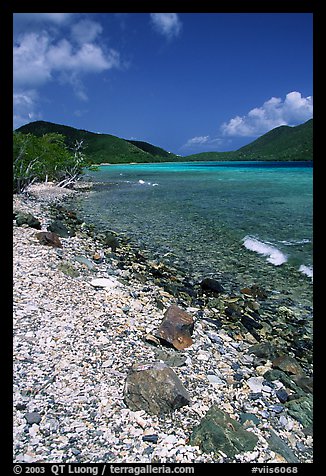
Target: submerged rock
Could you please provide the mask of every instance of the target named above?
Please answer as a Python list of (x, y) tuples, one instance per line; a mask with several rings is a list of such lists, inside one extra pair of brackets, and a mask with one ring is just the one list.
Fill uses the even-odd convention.
[(174, 410), (190, 403), (190, 396), (180, 380), (172, 369), (162, 362), (153, 362), (151, 363), (137, 364), (132, 367), (126, 379), (124, 390), (124, 401), (129, 408), (134, 411), (144, 410), (151, 415), (158, 415), (172, 412)]
[(156, 333), (157, 337), (173, 345), (178, 350), (184, 349), (192, 345), (193, 341), (191, 337), (194, 327), (194, 322), (192, 316), (177, 306), (173, 304), (167, 310), (160, 326)]
[(218, 455), (219, 450), (227, 454), (227, 456), (232, 457), (239, 453), (253, 450), (258, 441), (258, 437), (254, 434), (244, 429), (240, 423), (233, 419), (226, 413), (218, 408), (217, 405), (213, 405), (208, 411), (197, 427), (196, 426), (190, 437), (190, 444), (198, 446), (205, 452), (212, 452)]
[(201, 281), (200, 286), (202, 290), (202, 291), (212, 293), (212, 294), (217, 295), (224, 292), (224, 289), (220, 282), (215, 279), (211, 278), (205, 278)]
[(281, 355), (272, 361), (272, 363), (273, 367), (281, 370), (287, 373), (297, 375), (303, 375), (303, 370), (299, 363), (292, 357), (288, 355)]
[(71, 236), (74, 236), (75, 233), (74, 233), (69, 229), (64, 224), (61, 220), (58, 219), (53, 221), (48, 225), (47, 230), (54, 233), (63, 238), (67, 238)]

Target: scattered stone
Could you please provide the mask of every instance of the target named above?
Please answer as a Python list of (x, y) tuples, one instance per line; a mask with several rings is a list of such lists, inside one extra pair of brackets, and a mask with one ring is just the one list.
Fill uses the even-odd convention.
[(93, 261), (97, 264), (101, 264), (99, 263), (103, 262), (104, 257), (104, 253), (102, 252), (95, 252), (92, 257)]
[(120, 244), (118, 239), (116, 235), (115, 235), (111, 232), (106, 232), (105, 234), (104, 243), (109, 249), (110, 247), (112, 251), (115, 252), (118, 247), (119, 249)]
[[(311, 308), (298, 310), (285, 291), (273, 293), (264, 304), (254, 289), (240, 295), (206, 292), (179, 271), (157, 261), (152, 265), (147, 257), (133, 248), (125, 237), (115, 236), (121, 245), (110, 252), (103, 241), (104, 234), (96, 231), (92, 224), (80, 223), (77, 235), (64, 238), (63, 248), (36, 247), (32, 239), (36, 231), (26, 226), (14, 226), (14, 288), (13, 339), (14, 355), (13, 434), (15, 462), (69, 463), (74, 462), (151, 463), (164, 462), (178, 463), (255, 462), (259, 463), (286, 462), (281, 449), (272, 450), (267, 439), (272, 429), (302, 462), (312, 462), (312, 378), (308, 377), (310, 368), (311, 337), (301, 316), (306, 312), (311, 317)], [(160, 326), (163, 314), (173, 302), (197, 318), (192, 335), (193, 345), (178, 351), (173, 345), (154, 336), (151, 346), (144, 336)], [(77, 221), (67, 208), (58, 206), (57, 199), (67, 193), (60, 187), (51, 210), (45, 206), (50, 196), (42, 195), (42, 200), (25, 195), (14, 197), (14, 208), (38, 217), (42, 224), (50, 223), (53, 217), (77, 232)], [(166, 364), (169, 368), (161, 384), (151, 377), (146, 380), (139, 394), (137, 410), (133, 411), (126, 403), (123, 386), (129, 378), (128, 369), (139, 360), (151, 366)], [(214, 452), (204, 452), (189, 443), (189, 436), (200, 424), (201, 420), (212, 405), (227, 413), (229, 425), (210, 424), (224, 444), (214, 444)], [(293, 374), (271, 367), (272, 361), (289, 350), (301, 362), (306, 374)], [(245, 430), (250, 430), (243, 439), (259, 438), (253, 452), (229, 447), (238, 433), (236, 422)], [(183, 384), (182, 391), (166, 396), (171, 366)], [(57, 271), (59, 264), (71, 263), (80, 273), (77, 279), (72, 280), (68, 273)], [(243, 313), (264, 327), (260, 329), (252, 327), (251, 335), (240, 321)], [(113, 280), (117, 286), (103, 288), (90, 285), (91, 278)], [(245, 382), (251, 378), (264, 376), (264, 380), (256, 382), (259, 392), (254, 393)], [(27, 423), (26, 412), (42, 415), (40, 423)], [(139, 400), (146, 408), (156, 401), (155, 413), (150, 414), (140, 407)], [(284, 405), (277, 396), (279, 389), (289, 394)], [(277, 311), (283, 304), (297, 316)], [(103, 248), (105, 252), (105, 260), (97, 262), (97, 255)], [(229, 281), (230, 288), (239, 289), (238, 283)], [(137, 373), (150, 369), (144, 364)], [(224, 310), (230, 307), (230, 317)], [(206, 441), (215, 441), (210, 435)]]
[(295, 455), (290, 447), (271, 429), (267, 430), (269, 431), (270, 436), (267, 437), (268, 447), (269, 445), (270, 450), (275, 452), (279, 454), (285, 458), (286, 462), (291, 463), (299, 463), (300, 461)]
[(302, 375), (295, 375), (293, 378), (294, 382), (303, 390), (308, 393), (313, 393), (313, 378)]
[(90, 283), (92, 286), (102, 288), (112, 288), (121, 287), (121, 284), (114, 278), (94, 278)]
[(21, 226), (25, 224), (32, 228), (39, 229), (41, 229), (41, 222), (35, 217), (30, 213), (18, 212), (17, 212), (15, 216), (17, 226)]
[(263, 300), (267, 299), (268, 295), (266, 291), (261, 287), (258, 285), (255, 284), (250, 287), (246, 287), (241, 289), (241, 293), (249, 295), (255, 298), (258, 298)]
[(178, 350), (184, 349), (192, 345), (193, 341), (191, 337), (194, 327), (194, 322), (192, 316), (174, 304), (167, 309), (164, 315), (164, 317), (160, 326), (156, 332), (156, 336), (165, 342), (171, 344)]
[(221, 452), (225, 453), (228, 457), (232, 457), (239, 453), (253, 450), (258, 442), (258, 438), (255, 434), (244, 429), (239, 422), (233, 419), (225, 412), (219, 409), (217, 405), (213, 405), (208, 411), (197, 427), (193, 431), (190, 437), (190, 444), (197, 445), (205, 452), (213, 452), (216, 456)]
[(278, 350), (271, 342), (267, 341), (252, 346), (248, 349), (248, 353), (254, 354), (257, 357), (261, 359), (270, 360), (276, 359), (276, 358), (279, 354)]
[(143, 441), (152, 443), (156, 444), (158, 441), (158, 435), (154, 434), (150, 435), (144, 435), (142, 438)]
[(211, 293), (214, 295), (219, 295), (219, 294), (224, 292), (224, 289), (220, 282), (215, 279), (211, 278), (205, 278), (201, 281), (200, 286), (202, 290), (202, 291), (206, 292)]
[(57, 234), (48, 231), (44, 231), (42, 232), (36, 233), (35, 237), (39, 240), (41, 244), (54, 247), (62, 248), (62, 244)]
[(224, 382), (219, 376), (212, 374), (208, 374), (207, 377), (208, 381), (213, 385), (217, 385), (217, 386), (225, 384), (225, 380)]
[(263, 391), (264, 384), (263, 386), (264, 377), (260, 376), (261, 377), (253, 377), (249, 378), (246, 382), (253, 393), (259, 393)]
[(29, 425), (38, 424), (39, 424), (42, 418), (40, 414), (37, 412), (29, 412), (24, 415), (24, 416), (26, 420)]
[(241, 424), (243, 424), (248, 421), (252, 422), (255, 424), (253, 425), (258, 425), (260, 422), (259, 418), (255, 415), (250, 413), (240, 413), (240, 420)]
[(97, 268), (96, 267), (93, 262), (86, 258), (82, 256), (74, 256), (74, 258), (73, 259), (78, 262), (85, 266), (86, 268), (92, 271), (93, 271)]
[(285, 389), (281, 388), (276, 391), (276, 395), (279, 400), (282, 403), (284, 403), (288, 400), (289, 396)]
[(272, 363), (273, 367), (281, 370), (290, 374), (298, 375), (302, 375), (303, 374), (303, 370), (299, 363), (292, 357), (288, 355), (281, 355), (272, 361)]
[(74, 233), (66, 227), (64, 223), (60, 219), (59, 221), (58, 219), (53, 221), (48, 225), (47, 230), (54, 233), (60, 237), (64, 238), (68, 238), (70, 236), (74, 236)]
[(146, 342), (148, 342), (153, 345), (157, 346), (160, 345), (161, 341), (156, 337), (153, 334), (149, 333), (147, 334), (146, 334), (144, 338)]
[(150, 362), (152, 363), (135, 364), (131, 369), (127, 376), (124, 389), (124, 401), (129, 408), (134, 411), (143, 410), (152, 415), (158, 415), (171, 412), (185, 405), (189, 405), (190, 401), (190, 396), (180, 380), (171, 368), (165, 364), (160, 362)]
[(311, 395), (308, 395), (304, 397), (289, 401), (285, 404), (287, 408), (290, 415), (301, 423), (304, 427), (308, 427), (313, 424), (313, 400)]
[(174, 351), (170, 353), (164, 350), (159, 349), (155, 349), (155, 354), (157, 359), (160, 360), (164, 361), (164, 363), (170, 367), (180, 367), (185, 365), (187, 360), (187, 356), (183, 354), (177, 353)]
[(68, 276), (73, 277), (77, 277), (79, 276), (79, 272), (78, 271), (71, 263), (67, 262), (61, 262), (60, 264), (59, 262), (58, 268), (59, 270)]

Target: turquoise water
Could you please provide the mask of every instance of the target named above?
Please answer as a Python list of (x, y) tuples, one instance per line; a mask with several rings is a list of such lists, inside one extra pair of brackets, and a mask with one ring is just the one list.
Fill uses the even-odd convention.
[(312, 261), (313, 169), (311, 163), (257, 162), (187, 162), (175, 164), (171, 163), (99, 166), (98, 171), (87, 174), (96, 182), (93, 193), (81, 198), (77, 205), (78, 211), (87, 219), (98, 224), (99, 229), (109, 229), (127, 234), (134, 243), (149, 251), (152, 256), (178, 268), (185, 269), (194, 280), (210, 274), (220, 279), (231, 288), (240, 285), (261, 284), (276, 292), (285, 291), (306, 304), (311, 302), (312, 284)]

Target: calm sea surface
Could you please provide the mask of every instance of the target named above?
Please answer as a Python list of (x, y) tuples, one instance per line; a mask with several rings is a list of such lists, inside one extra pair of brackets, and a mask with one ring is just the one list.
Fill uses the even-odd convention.
[(259, 284), (275, 292), (286, 292), (294, 299), (306, 305), (312, 303), (312, 279), (313, 267), (312, 256), (313, 172), (312, 163), (292, 162), (185, 162), (179, 163), (120, 165), (102, 165), (97, 172), (87, 173), (96, 183), (94, 191), (78, 199), (76, 209), (85, 219), (98, 225), (99, 229), (113, 230), (128, 235), (134, 243), (147, 250), (152, 256), (178, 268), (186, 270), (195, 280), (211, 274), (228, 286)]

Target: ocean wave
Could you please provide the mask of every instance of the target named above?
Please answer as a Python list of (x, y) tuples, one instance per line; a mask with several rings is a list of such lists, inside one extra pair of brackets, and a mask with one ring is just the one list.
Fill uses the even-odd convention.
[(243, 244), (247, 249), (267, 257), (267, 261), (276, 266), (280, 266), (288, 260), (287, 256), (281, 251), (277, 248), (269, 243), (263, 242), (251, 236), (246, 236), (243, 240)]
[(145, 181), (141, 179), (137, 181), (139, 182), (137, 183), (142, 184), (146, 184), (152, 186), (157, 186), (160, 184), (156, 183), (153, 183), (153, 184), (150, 182), (145, 182)]
[(283, 240), (279, 242), (286, 246), (293, 246), (305, 244), (311, 243), (311, 240), (309, 239), (297, 239), (299, 240), (294, 239), (292, 240)]
[(313, 279), (313, 267), (311, 266), (302, 265), (299, 267), (299, 271), (309, 277)]

